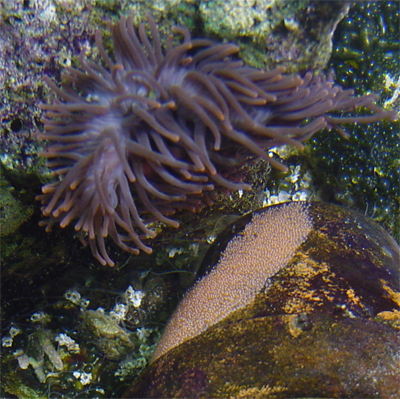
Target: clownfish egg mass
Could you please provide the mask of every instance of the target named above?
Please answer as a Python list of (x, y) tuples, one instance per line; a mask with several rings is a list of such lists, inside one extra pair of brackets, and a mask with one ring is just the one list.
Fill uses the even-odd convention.
[(158, 358), (176, 346), (198, 335), (233, 312), (250, 304), (261, 289), (268, 284), (268, 279), (274, 275), (287, 264), (299, 246), (305, 241), (313, 227), (312, 220), (308, 213), (308, 203), (293, 202), (276, 207), (271, 207), (261, 213), (255, 213), (242, 232), (233, 238), (228, 244), (219, 261), (206, 276), (199, 280), (189, 291), (185, 296), (169, 322), (162, 338), (153, 356), (153, 360)]

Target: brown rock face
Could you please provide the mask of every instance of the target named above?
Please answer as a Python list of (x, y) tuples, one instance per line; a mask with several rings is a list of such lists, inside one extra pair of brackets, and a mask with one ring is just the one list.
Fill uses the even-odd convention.
[[(239, 398), (397, 398), (400, 384), (399, 360), (400, 356), (400, 296), (399, 289), (400, 249), (394, 240), (374, 222), (357, 213), (337, 206), (320, 203), (298, 205), (282, 204), (272, 207), (275, 216), (281, 209), (283, 218), (287, 217), (288, 206), (298, 207), (311, 223), (311, 229), (292, 252), (290, 260), (271, 275), (270, 260), (265, 259), (266, 278), (264, 287), (244, 306), (228, 313), (223, 319), (212, 324), (205, 330), (166, 351), (155, 360), (124, 396), (131, 398), (165, 397), (188, 398), (234, 397)], [(220, 235), (206, 256), (201, 273), (211, 276), (229, 250), (229, 243), (251, 231), (246, 226), (271, 211), (271, 207), (259, 210), (237, 221)], [(271, 232), (263, 228), (263, 233), (272, 236), (285, 228), (284, 221), (270, 225)], [(250, 261), (231, 260), (235, 267), (248, 267)], [(203, 286), (198, 283), (190, 291)], [(244, 256), (238, 252), (238, 260)], [(285, 245), (284, 234), (281, 245)]]

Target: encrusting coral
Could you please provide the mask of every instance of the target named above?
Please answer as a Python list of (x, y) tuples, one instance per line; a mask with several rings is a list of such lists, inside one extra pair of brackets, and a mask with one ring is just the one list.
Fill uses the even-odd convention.
[[(106, 250), (105, 237), (110, 236), (119, 247), (130, 253), (151, 252), (151, 248), (143, 243), (143, 238), (156, 236), (147, 225), (156, 220), (178, 228), (179, 223), (168, 216), (179, 209), (197, 210), (210, 200), (207, 192), (213, 190), (227, 191), (250, 188), (236, 172), (249, 156), (261, 157), (280, 170), (287, 168), (267, 153), (270, 148), (287, 144), (301, 149), (304, 141), (323, 128), (335, 129), (345, 135), (341, 125), (348, 123), (371, 123), (384, 118), (395, 119), (397, 113), (378, 108), (373, 95), (354, 97), (353, 90), (344, 90), (333, 83), (332, 78), (307, 72), (303, 77), (285, 75), (283, 66), (267, 72), (247, 66), (237, 57), (238, 47), (229, 43), (219, 44), (207, 39), (192, 39), (186, 28), (176, 27), (172, 30), (183, 37), (181, 44), (173, 47), (171, 39), (166, 49), (162, 48), (156, 24), (149, 16), (150, 38), (143, 23), (135, 30), (131, 17), (110, 26), (114, 48), (114, 59), (110, 58), (103, 46), (100, 31), (96, 36), (96, 43), (105, 66), (80, 58), (81, 70), (69, 67), (62, 77), (62, 89), (45, 76), (46, 82), (61, 99), (50, 105), (43, 105), (45, 130), (41, 138), (50, 142), (43, 154), (58, 180), (44, 186), (39, 197), (48, 232), (56, 222), (63, 227), (75, 221), (75, 227), (83, 243), (87, 234), (92, 253), (101, 264), (115, 265)], [(349, 111), (362, 106), (372, 112), (368, 115), (339, 117), (327, 114), (336, 111)]]

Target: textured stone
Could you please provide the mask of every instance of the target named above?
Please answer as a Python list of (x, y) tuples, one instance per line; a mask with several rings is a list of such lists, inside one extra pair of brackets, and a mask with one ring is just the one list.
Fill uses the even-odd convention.
[[(400, 306), (399, 281), (400, 250), (395, 241), (379, 226), (362, 215), (342, 207), (314, 202), (306, 209), (312, 221), (312, 230), (284, 267), (269, 279), (266, 285), (249, 305), (231, 313), (202, 333), (174, 348), (154, 361), (127, 393), (125, 397), (196, 397), (200, 398), (221, 397), (262, 397), (285, 398), (303, 397), (358, 398), (396, 398), (400, 379), (398, 364), (400, 343), (398, 327)], [(200, 273), (206, 273), (213, 268), (230, 240), (241, 234), (251, 218), (251, 213), (227, 228), (211, 248)], [(267, 212), (263, 208), (255, 213)]]

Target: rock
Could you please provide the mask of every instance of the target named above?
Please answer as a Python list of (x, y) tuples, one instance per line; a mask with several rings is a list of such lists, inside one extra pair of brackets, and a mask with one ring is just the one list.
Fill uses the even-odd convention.
[[(137, 398), (158, 397), (195, 397), (199, 398), (230, 397), (316, 398), (320, 397), (341, 398), (397, 398), (400, 379), (398, 364), (400, 343), (399, 332), (399, 283), (400, 249), (394, 240), (380, 226), (358, 213), (335, 205), (313, 202), (281, 204), (258, 210), (236, 221), (222, 233), (210, 249), (199, 273), (203, 275), (189, 292), (208, 286), (201, 282), (210, 277), (232, 247), (230, 243), (238, 237), (243, 240), (255, 216), (274, 212), (284, 217), (288, 215), (288, 206), (301, 211), (311, 223), (311, 228), (283, 267), (266, 279), (265, 287), (255, 294), (248, 304), (225, 315), (223, 319), (212, 324), (204, 331), (171, 348), (154, 360), (124, 396)], [(272, 242), (277, 231), (282, 234), (281, 245), (287, 245), (286, 220), (275, 222), (276, 231), (268, 231), (265, 243)], [(243, 262), (243, 254), (239, 253), (235, 267), (246, 267), (249, 271), (249, 262)], [(288, 220), (295, 229), (299, 227), (297, 220)], [(187, 294), (182, 304), (194, 295)], [(172, 319), (179, 315), (179, 307)], [(250, 272), (247, 279), (254, 278)], [(269, 268), (266, 260), (265, 271)]]

